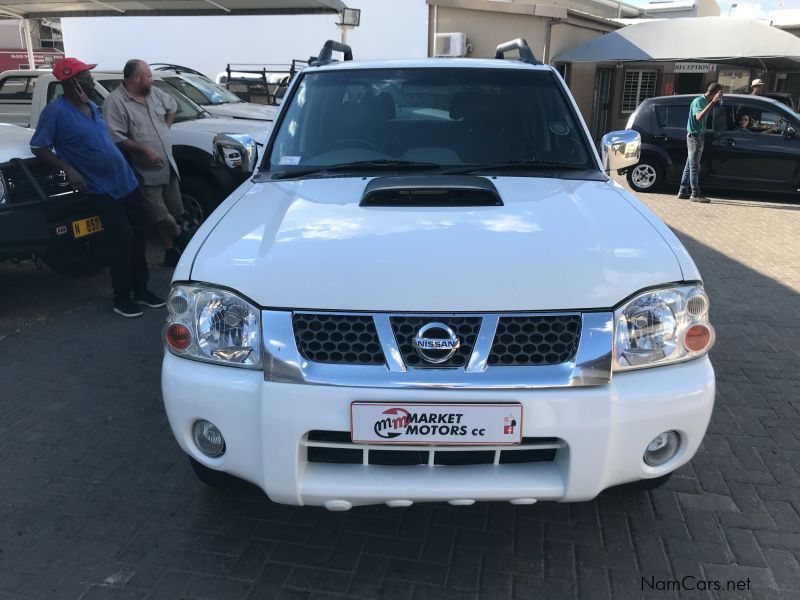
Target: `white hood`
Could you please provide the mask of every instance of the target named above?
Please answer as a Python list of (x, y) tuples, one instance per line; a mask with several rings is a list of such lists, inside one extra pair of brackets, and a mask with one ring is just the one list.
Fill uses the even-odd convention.
[(214, 105), (208, 105), (204, 107), (207, 111), (216, 117), (257, 120), (264, 121), (274, 121), (277, 115), (279, 109), (277, 107), (245, 102), (239, 103), (230, 103)]
[[(264, 143), (267, 139), (272, 126), (271, 122), (243, 119), (222, 118), (214, 117), (207, 117), (199, 119), (178, 123), (173, 126), (173, 132), (178, 131), (183, 131), (195, 133), (201, 132), (205, 132), (209, 134), (228, 133), (239, 134), (250, 134), (257, 142)], [(173, 143), (179, 143), (179, 141), (173, 134)]]
[(30, 141), (33, 135), (34, 130), (12, 125), (0, 123), (0, 163), (8, 162), (11, 158), (28, 158), (32, 157), (30, 149)]
[(438, 208), (359, 207), (367, 180), (360, 178), (329, 178), (256, 184), (233, 205), (202, 244), (191, 270), (191, 280), (221, 284), (237, 290), (263, 306), (317, 309), (372, 311), (464, 312), (550, 310), (611, 307), (642, 288), (684, 279), (676, 252), (681, 251), (678, 241), (650, 222), (635, 200), (627, 198), (609, 183), (600, 181), (573, 181), (551, 178), (498, 178), (492, 180), (506, 205), (498, 207)]

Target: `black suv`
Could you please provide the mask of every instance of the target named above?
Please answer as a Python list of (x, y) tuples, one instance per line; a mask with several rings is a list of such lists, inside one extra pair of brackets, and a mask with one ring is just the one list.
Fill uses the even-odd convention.
[[(784, 104), (768, 98), (749, 95), (726, 95), (720, 105), (715, 106), (708, 119), (705, 146), (701, 161), (701, 188), (749, 189), (762, 191), (797, 192), (800, 188), (800, 115)], [(689, 106), (698, 94), (657, 97), (643, 101), (629, 119), (626, 128), (638, 131), (641, 136), (641, 158), (638, 164), (626, 170), (629, 184), (636, 191), (648, 192), (656, 190), (666, 184), (679, 184), (687, 156), (686, 135)], [(747, 128), (740, 127), (739, 120), (744, 114), (750, 118)]]

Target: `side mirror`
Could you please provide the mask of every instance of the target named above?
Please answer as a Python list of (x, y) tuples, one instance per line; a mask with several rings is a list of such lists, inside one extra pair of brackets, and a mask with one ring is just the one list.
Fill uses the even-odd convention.
[(608, 133), (602, 137), (601, 144), (603, 168), (607, 173), (636, 165), (639, 161), (640, 155), (641, 138), (638, 132), (631, 130), (621, 130)]
[(784, 129), (784, 135), (787, 137), (794, 137), (796, 134), (796, 130), (793, 126), (789, 125), (787, 125)]
[(214, 159), (216, 163), (234, 170), (249, 173), (253, 171), (257, 163), (258, 153), (256, 143), (250, 135), (244, 134), (230, 134), (220, 133), (215, 136), (213, 144), (214, 148)]

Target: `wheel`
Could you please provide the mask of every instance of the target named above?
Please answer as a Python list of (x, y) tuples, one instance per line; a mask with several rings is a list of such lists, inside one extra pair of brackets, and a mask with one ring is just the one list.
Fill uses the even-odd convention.
[(200, 201), (195, 196), (190, 193), (185, 193), (182, 191), (181, 196), (184, 212), (177, 220), (182, 230), (192, 236), (205, 219), (207, 215)]
[(93, 275), (100, 271), (108, 265), (107, 255), (102, 250), (101, 245), (94, 236), (81, 239), (76, 239), (53, 244), (41, 258), (44, 263), (53, 270), (61, 274), (76, 277), (84, 277)]
[(638, 192), (651, 192), (656, 190), (662, 185), (664, 176), (664, 170), (660, 163), (653, 159), (648, 157), (643, 157), (638, 164), (628, 170), (627, 177), (628, 182), (631, 188)]
[(195, 474), (200, 481), (209, 487), (222, 490), (230, 488), (240, 484), (240, 480), (233, 476), (223, 472), (212, 469), (203, 465), (189, 456), (190, 463)]
[(215, 188), (211, 188), (204, 182), (190, 176), (180, 181), (181, 198), (185, 212), (178, 220), (181, 227), (189, 236), (193, 235), (202, 223), (219, 203), (220, 199), (213, 194)]

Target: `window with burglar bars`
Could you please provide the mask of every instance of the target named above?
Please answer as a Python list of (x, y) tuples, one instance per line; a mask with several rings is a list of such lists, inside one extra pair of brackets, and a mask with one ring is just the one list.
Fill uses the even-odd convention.
[(626, 113), (632, 113), (642, 101), (656, 95), (656, 87), (657, 71), (653, 70), (626, 70), (623, 83), (621, 112)]

